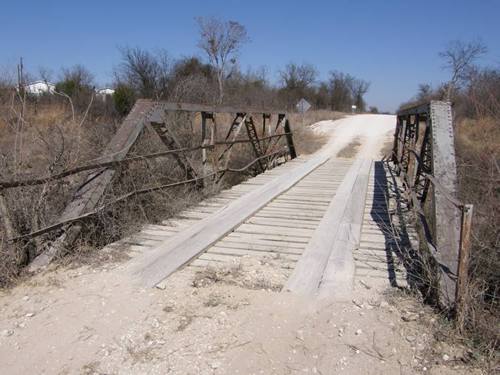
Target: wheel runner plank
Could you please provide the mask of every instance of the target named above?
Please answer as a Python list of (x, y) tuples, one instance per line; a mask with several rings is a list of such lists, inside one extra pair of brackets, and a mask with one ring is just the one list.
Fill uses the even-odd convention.
[(175, 235), (167, 241), (162, 242), (157, 248), (149, 252), (135, 269), (135, 274), (143, 285), (153, 287), (178, 269), (187, 263), (234, 229), (266, 205), (276, 197), (289, 189), (329, 159), (326, 154), (318, 154), (295, 168), (284, 174), (215, 211), (210, 215), (187, 229)]

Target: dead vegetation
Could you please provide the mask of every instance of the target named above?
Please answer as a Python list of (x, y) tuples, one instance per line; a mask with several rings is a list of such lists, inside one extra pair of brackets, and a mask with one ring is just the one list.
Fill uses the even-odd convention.
[[(445, 316), (428, 306), (422, 306), (423, 302), (420, 295), (406, 290), (394, 289), (385, 294), (389, 304), (400, 311), (402, 323), (401, 335), (416, 349), (415, 356), (419, 358), (420, 366), (419, 370), (422, 371), (424, 366), (428, 370), (433, 367), (448, 366), (452, 367), (467, 366), (468, 370), (480, 369), (481, 373), (492, 374), (498, 370), (494, 352), (490, 351), (486, 353), (481, 348), (475, 347), (460, 334)], [(420, 334), (423, 330), (424, 334)]]
[(497, 327), (500, 320), (499, 302), (500, 282), (500, 255), (499, 251), (500, 237), (500, 196), (498, 188), (498, 183), (500, 155), (500, 119), (487, 118), (464, 119), (459, 122), (456, 129), (459, 181), (460, 194), (462, 198), (474, 204), (473, 231), (473, 246), (469, 274), (470, 275), (467, 302), (468, 309), (467, 316), (467, 331), (473, 341), (491, 351), (498, 346), (499, 339)]
[[(99, 157), (118, 127), (120, 119), (102, 112), (99, 106), (90, 105), (82, 112), (76, 111), (64, 100), (35, 104), (13, 95), (13, 101), (3, 104), (0, 120), (1, 159), (0, 178), (4, 181), (53, 175), (70, 168), (95, 161)], [(246, 178), (245, 174), (227, 173), (222, 184), (208, 183), (203, 189), (187, 185), (165, 190), (161, 189), (144, 194), (130, 194), (150, 187), (173, 183), (186, 179), (186, 173), (173, 158), (168, 156), (163, 158), (139, 160), (118, 169), (118, 174), (101, 199), (100, 205), (105, 208), (94, 219), (85, 221), (84, 229), (73, 246), (67, 249), (68, 257), (62, 258), (62, 262), (93, 263), (103, 260), (123, 259), (128, 255), (112, 253), (95, 254), (94, 250), (140, 230), (143, 223), (159, 223), (223, 188), (240, 182)], [(0, 224), (0, 285), (8, 285), (15, 281), (24, 267), (49, 246), (56, 237), (58, 232), (52, 232), (32, 240), (22, 241), (15, 244), (7, 243), (7, 239), (38, 230), (58, 221), (59, 215), (71, 198), (77, 186), (83, 182), (87, 173), (79, 173), (60, 180), (47, 182), (41, 185), (2, 190), (0, 197), (7, 215), (1, 215), (2, 219), (9, 218), (10, 224)], [(173, 115), (165, 120), (174, 131), (183, 148), (197, 146), (201, 137), (199, 124), (201, 118), (191, 115)], [(165, 146), (151, 129), (146, 128), (128, 155), (132, 157), (166, 150)], [(237, 144), (232, 148), (231, 168), (242, 168), (256, 157), (250, 144)], [(297, 126), (295, 137), (299, 151), (309, 147), (318, 148), (323, 141), (306, 126)], [(224, 139), (232, 119), (229, 114), (219, 114), (217, 118), (217, 138)], [(200, 151), (187, 155), (198, 172), (202, 169)], [(319, 118), (328, 118), (328, 112), (319, 114), (312, 112), (306, 116), (311, 123)], [(209, 164), (217, 164), (217, 152), (208, 152)], [(275, 125), (276, 119), (272, 119), (271, 126)], [(126, 196), (125, 200), (115, 201)]]

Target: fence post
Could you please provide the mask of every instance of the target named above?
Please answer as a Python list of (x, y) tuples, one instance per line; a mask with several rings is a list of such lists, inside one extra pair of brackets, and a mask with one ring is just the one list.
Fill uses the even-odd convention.
[(291, 127), (288, 118), (286, 118), (285, 121), (284, 128), (286, 135), (286, 140), (291, 160), (292, 159), (296, 158), (297, 156), (293, 140), (293, 137)]
[[(206, 112), (201, 112), (201, 144), (202, 146), (206, 146), (210, 143), (210, 139), (207, 133), (207, 118), (209, 118), (209, 114)], [(202, 148), (202, 176), (205, 176), (207, 173), (207, 150), (206, 148)], [(205, 183), (204, 179), (203, 182)]]
[(463, 331), (465, 323), (465, 318), (467, 307), (468, 272), (470, 249), (470, 240), (473, 210), (473, 204), (465, 204), (462, 210), (461, 222), (460, 239), (459, 256), (457, 277), (456, 300), (456, 312), (457, 324), (460, 331)]

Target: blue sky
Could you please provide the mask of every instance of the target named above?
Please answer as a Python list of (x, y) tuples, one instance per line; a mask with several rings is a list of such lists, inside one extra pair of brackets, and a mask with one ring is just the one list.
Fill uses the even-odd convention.
[(23, 1), (3, 1), (0, 11), (0, 67), (13, 66), (20, 55), (24, 58), (28, 70), (36, 73), (39, 66), (47, 67), (56, 72), (63, 66), (82, 64), (92, 71), (100, 84), (111, 82), (113, 68), (119, 61), (118, 46), (138, 46), (148, 49), (164, 48), (174, 57), (202, 54), (196, 47), (198, 36), (194, 16), (214, 16), (238, 21), (246, 26), (251, 40), (240, 52), (241, 68), (267, 66), (270, 78), (276, 82), (280, 68), (290, 61), (312, 63), (319, 69), (321, 79), (327, 78), (329, 70), (340, 70), (370, 81), (372, 86), (366, 97), (369, 105), (375, 105), (384, 110), (392, 110), (415, 93), (419, 83), (426, 82), (436, 84), (448, 78), (437, 55), (453, 39), (471, 40), (480, 38), (490, 49), (482, 64), (500, 66), (500, 0), (414, 0), (302, 1), (216, 0), (150, 1), (146, 0), (96, 1), (27, 0)]

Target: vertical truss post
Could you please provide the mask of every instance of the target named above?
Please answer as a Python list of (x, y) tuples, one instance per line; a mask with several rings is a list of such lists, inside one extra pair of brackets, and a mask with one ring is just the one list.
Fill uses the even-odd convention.
[(398, 143), (396, 159), (397, 159), (398, 171), (399, 174), (401, 170), (404, 152), (405, 142), (406, 133), (406, 129), (408, 125), (408, 117), (398, 116), (399, 122), (399, 129), (397, 143)]
[(267, 127), (266, 120), (269, 120), (271, 116), (270, 114), (264, 113), (262, 115), (262, 136), (265, 136), (269, 134), (266, 134), (266, 129), (269, 129), (270, 132), (270, 127)]
[(448, 271), (441, 275), (440, 284), (442, 301), (445, 306), (451, 307), (455, 304), (456, 288), (456, 281), (460, 241), (460, 210), (446, 196), (457, 197), (457, 181), (451, 106), (449, 102), (431, 101), (429, 115), (431, 119), (432, 137), (432, 151), (433, 173), (440, 184), (449, 193), (445, 194), (439, 189), (433, 189), (433, 194), (436, 235), (436, 241), (438, 249), (438, 259), (440, 263), (445, 265)]
[(396, 126), (394, 134), (393, 146), (392, 150), (391, 159), (395, 165), (397, 165), (399, 161), (397, 158), (399, 148), (400, 148), (399, 142), (399, 138), (401, 131), (402, 124), (401, 121), (401, 116), (397, 116), (396, 119)]
[[(212, 125), (210, 130), (211, 134), (208, 134), (207, 123), (207, 119), (213, 119), (213, 114), (209, 112), (201, 112), (201, 138), (202, 136), (201, 142), (202, 146), (206, 146), (210, 145), (214, 138), (214, 130)], [(210, 173), (208, 169), (208, 153), (207, 148), (202, 148), (202, 165), (203, 177)], [(203, 181), (205, 182), (205, 178)]]
[(425, 199), (429, 185), (428, 179), (422, 178), (422, 173), (431, 173), (431, 170), (429, 150), (430, 140), (429, 142), (430, 126), (429, 116), (425, 115), (420, 115), (419, 120), (417, 139), (415, 150), (418, 156), (419, 161), (416, 170), (414, 188), (418, 198), (422, 203)]
[(419, 113), (414, 116), (413, 130), (414, 129), (412, 136), (409, 140), (407, 168), (407, 173), (406, 175), (408, 179), (408, 184), (415, 190), (415, 169), (417, 162), (416, 147), (418, 134), (419, 120)]
[(290, 157), (291, 159), (295, 159), (297, 157), (296, 150), (294, 145), (292, 131), (289, 119), (287, 118), (286, 118), (284, 126), (284, 130), (286, 134), (286, 140)]

